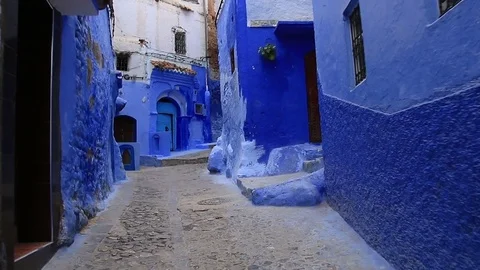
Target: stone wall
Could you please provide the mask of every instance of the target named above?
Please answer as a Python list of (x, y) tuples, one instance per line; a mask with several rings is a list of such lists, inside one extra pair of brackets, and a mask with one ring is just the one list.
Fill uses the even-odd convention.
[(63, 20), (61, 86), (60, 103), (62, 143), (62, 159), (61, 182), (63, 205), (63, 210), (59, 240), (59, 244), (70, 244), (73, 240), (74, 235), (99, 211), (98, 203), (107, 198), (115, 181), (125, 177), (117, 167), (121, 165), (118, 147), (113, 138), (113, 121), (115, 110), (115, 100), (117, 95), (116, 76), (114, 69), (114, 57), (110, 34), (109, 15), (107, 11), (103, 9), (97, 17), (87, 17), (65, 16)]

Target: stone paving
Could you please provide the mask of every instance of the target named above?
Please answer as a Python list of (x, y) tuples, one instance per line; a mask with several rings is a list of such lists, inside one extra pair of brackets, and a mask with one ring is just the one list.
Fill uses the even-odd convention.
[(72, 246), (60, 250), (44, 269), (161, 269), (200, 269), (204, 270), (227, 269), (237, 270), (252, 269), (321, 269), (329, 270), (352, 269), (391, 269), (387, 262), (368, 246), (343, 220), (339, 215), (325, 204), (315, 207), (293, 208), (255, 207), (243, 196), (235, 185), (223, 177), (209, 175), (204, 164), (143, 169), (139, 172), (129, 173), (131, 180), (120, 185), (109, 202), (109, 207), (98, 215), (76, 239)]

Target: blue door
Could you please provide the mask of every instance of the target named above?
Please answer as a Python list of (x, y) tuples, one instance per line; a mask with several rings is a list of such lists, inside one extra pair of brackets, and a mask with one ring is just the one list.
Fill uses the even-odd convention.
[(177, 109), (174, 104), (169, 101), (162, 100), (157, 103), (157, 123), (156, 132), (171, 132), (171, 151), (176, 151), (177, 141), (176, 143), (177, 131), (176, 129), (177, 125), (176, 121), (177, 119)]
[(133, 146), (129, 145), (120, 145), (120, 151), (122, 158), (122, 162), (124, 166), (124, 169), (127, 170), (131, 171), (135, 170), (135, 155)]
[(157, 117), (157, 132), (170, 132), (171, 136), (172, 136), (171, 141), (171, 146), (170, 148), (172, 152), (175, 149), (174, 144), (175, 141), (173, 137), (174, 136), (173, 127), (174, 123), (172, 114), (160, 113), (159, 113)]

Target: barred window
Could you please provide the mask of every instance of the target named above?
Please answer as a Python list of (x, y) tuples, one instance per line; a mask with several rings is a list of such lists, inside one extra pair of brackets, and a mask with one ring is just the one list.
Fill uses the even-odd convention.
[(444, 15), (444, 14), (458, 4), (462, 0), (439, 0), (440, 12), (440, 16)]
[(351, 33), (353, 51), (354, 63), (355, 79), (357, 86), (361, 82), (366, 78), (366, 68), (364, 47), (363, 36), (363, 32), (361, 19), (360, 12), (360, 6), (358, 5), (353, 11), (349, 18), (350, 19)]
[(127, 53), (117, 53), (116, 56), (116, 69), (120, 71), (128, 71), (128, 66), (130, 55)]
[(234, 72), (236, 67), (235, 62), (235, 55), (234, 48), (231, 48), (230, 51), (230, 57), (231, 71), (232, 75)]
[(186, 54), (186, 33), (184, 32), (175, 32), (175, 53), (180, 54)]

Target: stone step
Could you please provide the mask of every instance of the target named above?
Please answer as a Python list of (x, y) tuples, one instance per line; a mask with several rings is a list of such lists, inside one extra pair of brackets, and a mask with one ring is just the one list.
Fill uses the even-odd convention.
[(312, 173), (321, 169), (324, 168), (324, 162), (323, 157), (321, 157), (311, 160), (307, 160), (303, 162), (303, 171), (308, 173)]
[(186, 159), (181, 158), (169, 159), (164, 159), (160, 162), (162, 162), (162, 167), (176, 166), (180, 165), (193, 164), (206, 164), (208, 161), (208, 156), (204, 157), (202, 157)]
[(203, 144), (199, 144), (195, 147), (198, 149), (211, 149), (209, 150), (213, 149), (213, 147), (217, 144), (215, 143), (205, 143)]
[(300, 177), (307, 175), (307, 172), (298, 172), (296, 173), (279, 175), (271, 176), (258, 177), (240, 178), (237, 181), (237, 185), (241, 190), (243, 195), (250, 199), (252, 195), (253, 190), (264, 187), (269, 186), (275, 185), (287, 182)]
[(322, 202), (324, 195), (324, 182), (323, 169), (312, 173), (302, 172), (291, 174), (263, 177), (237, 179), (237, 184), (241, 190), (243, 195), (252, 201), (253, 204), (258, 205), (281, 206), (312, 206)]
[(191, 164), (206, 164), (208, 161), (208, 157), (211, 150), (209, 149), (205, 150), (189, 151), (175, 153), (173, 156), (167, 157), (141, 156), (141, 165), (148, 167), (166, 167), (182, 165)]

